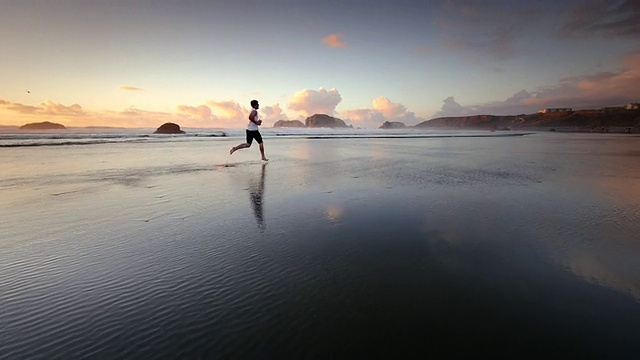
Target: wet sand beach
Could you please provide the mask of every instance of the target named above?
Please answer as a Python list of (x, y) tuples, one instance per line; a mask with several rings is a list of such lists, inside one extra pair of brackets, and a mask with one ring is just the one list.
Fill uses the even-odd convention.
[(260, 162), (257, 147), (227, 155), (237, 138), (196, 139), (191, 141), (112, 143), (86, 146), (22, 147), (0, 149), (4, 169), (0, 179), (0, 325), (0, 359), (99, 358), (402, 358), (488, 354), (533, 357), (556, 355), (585, 358), (634, 358), (640, 350), (640, 185), (640, 154), (637, 137), (615, 134), (535, 133), (509, 137), (352, 138), (289, 136), (264, 136), (268, 163)]

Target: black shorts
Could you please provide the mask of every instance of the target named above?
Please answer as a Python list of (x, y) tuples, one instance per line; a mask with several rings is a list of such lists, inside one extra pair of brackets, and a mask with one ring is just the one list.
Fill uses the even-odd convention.
[(263, 142), (262, 136), (261, 135), (259, 131), (257, 130), (251, 131), (253, 130), (246, 130), (246, 143), (251, 144), (254, 138), (258, 144), (262, 144)]

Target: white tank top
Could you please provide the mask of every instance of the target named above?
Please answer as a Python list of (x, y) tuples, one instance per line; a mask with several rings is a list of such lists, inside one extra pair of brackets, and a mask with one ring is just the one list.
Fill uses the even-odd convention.
[[(259, 129), (257, 124), (249, 120), (248, 127), (247, 125), (247, 130), (249, 130), (254, 131)], [(260, 119), (259, 114), (257, 110), (256, 109), (256, 114), (254, 119), (257, 123)]]

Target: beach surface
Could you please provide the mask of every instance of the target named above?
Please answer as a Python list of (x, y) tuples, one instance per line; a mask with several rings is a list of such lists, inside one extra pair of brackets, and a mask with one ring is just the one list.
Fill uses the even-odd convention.
[(1, 147), (2, 172), (0, 176), (0, 359), (134, 358), (395, 358), (491, 354), (521, 356), (563, 355), (586, 358), (632, 358), (640, 352), (640, 208), (640, 138), (634, 135), (535, 133), (518, 136), (417, 136), (405, 138), (343, 135), (281, 136), (265, 133), (266, 163), (261, 161), (257, 145), (229, 156), (229, 149), (241, 141), (240, 136), (63, 145)]

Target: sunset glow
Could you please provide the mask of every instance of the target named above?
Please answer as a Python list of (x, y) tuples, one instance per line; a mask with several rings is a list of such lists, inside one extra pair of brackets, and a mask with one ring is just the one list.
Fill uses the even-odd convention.
[(164, 121), (178, 122), (185, 127), (244, 127), (250, 99), (260, 99), (266, 127), (278, 120), (300, 120), (319, 112), (339, 117), (355, 127), (375, 128), (385, 121), (403, 121), (409, 126), (435, 117), (484, 114), (503, 115), (534, 113), (545, 107), (598, 108), (640, 102), (640, 34), (638, 2), (629, 0), (607, 1), (569, 0), (557, 4), (520, 1), (436, 1), (423, 3), (404, 1), (366, 3), (335, 1), (319, 3), (276, 1), (268, 2), (157, 2), (152, 6), (127, 1), (95, 2), (9, 2), (0, 14), (0, 40), (5, 44), (0, 62), (4, 77), (0, 85), (0, 125), (18, 125), (38, 121), (51, 121), (70, 126), (156, 127)]

